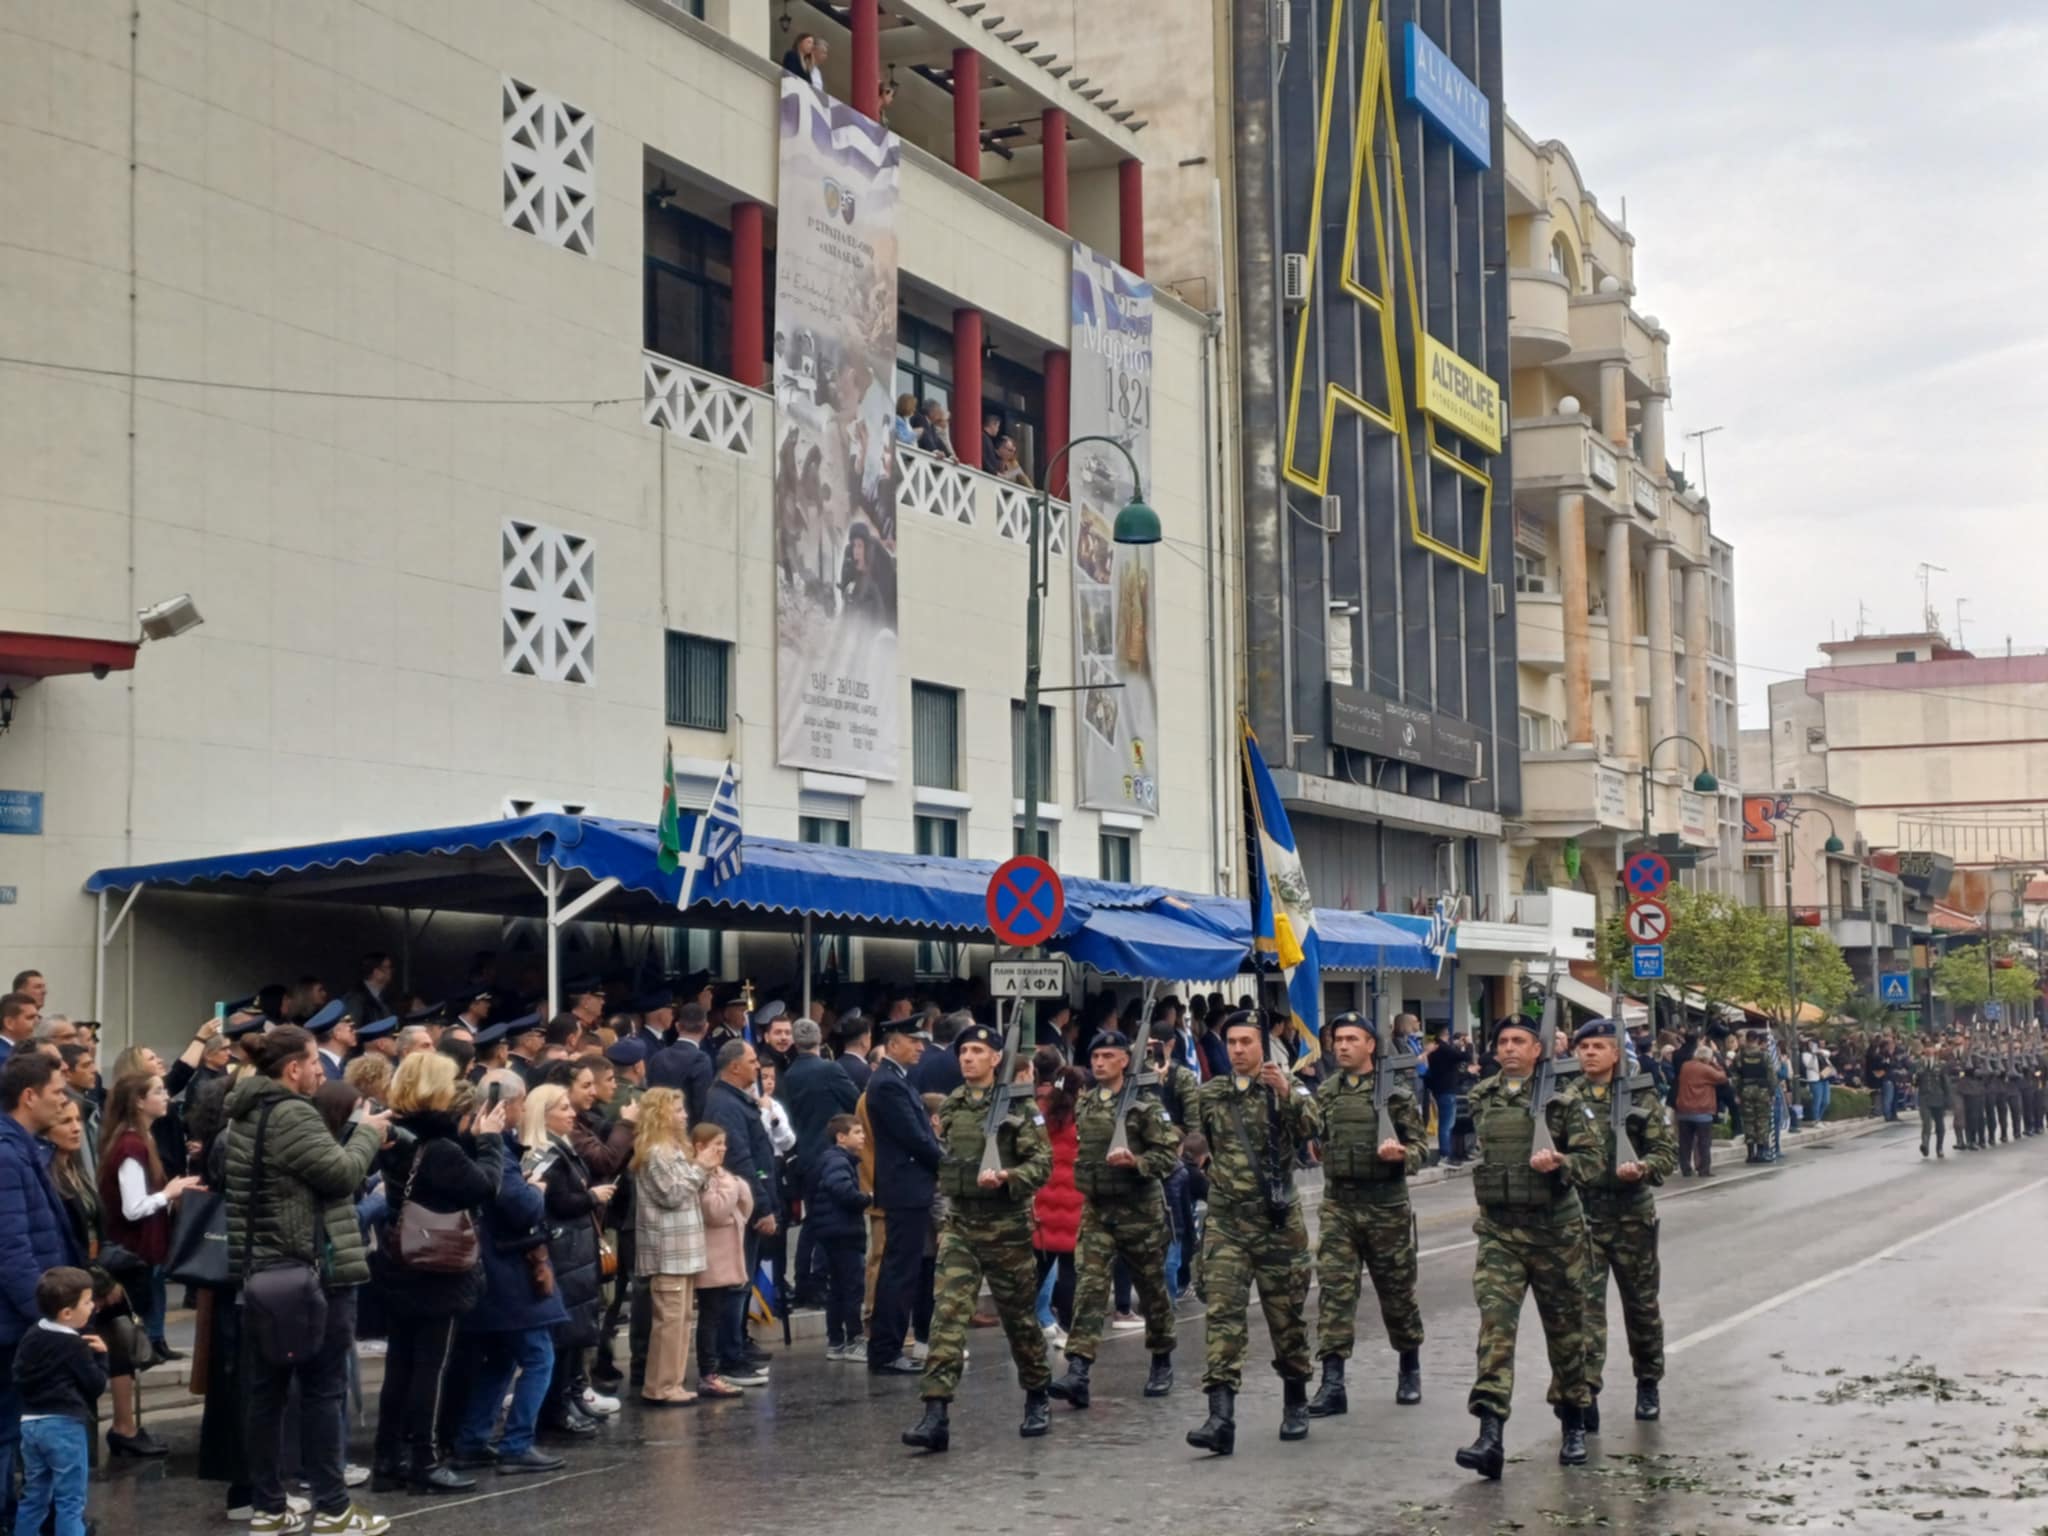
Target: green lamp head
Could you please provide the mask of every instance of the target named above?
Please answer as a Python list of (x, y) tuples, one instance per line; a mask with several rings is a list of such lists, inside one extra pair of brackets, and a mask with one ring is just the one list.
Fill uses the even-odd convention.
[(1135, 497), (1117, 513), (1113, 527), (1113, 541), (1120, 545), (1150, 545), (1162, 540), (1162, 527), (1158, 514), (1148, 505)]
[(1702, 770), (1693, 781), (1693, 790), (1702, 794), (1711, 794), (1718, 793), (1720, 786), (1717, 778), (1710, 771)]
[(1837, 855), (1846, 851), (1843, 841), (1837, 836), (1831, 834), (1824, 844), (1824, 853), (1831, 855)]

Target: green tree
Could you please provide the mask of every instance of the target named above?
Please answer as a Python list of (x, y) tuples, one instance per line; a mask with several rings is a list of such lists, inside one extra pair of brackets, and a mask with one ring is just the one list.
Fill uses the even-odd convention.
[(1809, 1002), (1828, 1015), (1846, 1003), (1854, 988), (1853, 976), (1835, 941), (1819, 927), (1793, 926), (1789, 975), (1784, 927), (1767, 923), (1772, 932), (1773, 963), (1763, 965), (1755, 1003), (1775, 1021), (1782, 1049), (1791, 1050), (1796, 1042), (1796, 1024), (1800, 1007)]
[(1639, 983), (1632, 980), (1632, 947), (1618, 914), (1602, 926), (1599, 961), (1611, 984), (1633, 991), (1647, 986), (1653, 995), (1677, 996), (1694, 992), (1711, 1008), (1753, 1001), (1761, 984), (1760, 967), (1765, 957), (1768, 935), (1763, 913), (1742, 906), (1724, 894), (1671, 887), (1663, 898), (1673, 920), (1665, 946), (1664, 983)]
[(2001, 967), (1996, 961), (2008, 946), (1995, 942), (1988, 969), (1986, 947), (1982, 944), (1969, 945), (1951, 950), (1936, 963), (1935, 986), (1952, 1005), (1981, 1009), (1987, 1001), (1996, 1001), (2008, 1015), (2015, 1009), (2030, 1011), (2040, 988), (2037, 973), (2015, 962)]

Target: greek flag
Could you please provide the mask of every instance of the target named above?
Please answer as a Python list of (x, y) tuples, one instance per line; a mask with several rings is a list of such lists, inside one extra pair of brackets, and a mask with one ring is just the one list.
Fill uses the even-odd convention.
[(699, 875), (709, 871), (706, 890), (736, 876), (742, 868), (741, 848), (742, 835), (738, 789), (734, 767), (728, 759), (709, 807), (697, 817), (691, 850), (680, 858), (683, 874), (677, 904), (679, 909), (688, 907), (697, 898)]
[(1259, 953), (1273, 956), (1283, 971), (1295, 1035), (1304, 1050), (1317, 1053), (1321, 1022), (1319, 941), (1315, 925), (1314, 906), (1286, 813), (1250, 725), (1241, 719), (1242, 756), (1253, 803), (1254, 823), (1251, 851), (1254, 863), (1252, 902), (1254, 944)]

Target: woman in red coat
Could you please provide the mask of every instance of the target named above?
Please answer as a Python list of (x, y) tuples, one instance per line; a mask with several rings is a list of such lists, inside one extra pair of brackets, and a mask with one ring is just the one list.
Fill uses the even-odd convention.
[(1036, 1098), (1054, 1158), (1051, 1178), (1034, 1196), (1035, 1235), (1034, 1240), (1040, 1286), (1038, 1298), (1039, 1319), (1054, 1347), (1062, 1346), (1071, 1323), (1076, 1280), (1075, 1255), (1083, 1203), (1073, 1175), (1078, 1141), (1073, 1111), (1087, 1080), (1052, 1048), (1042, 1046), (1034, 1056), (1033, 1067)]
[(99, 1152), (98, 1192), (101, 1200), (104, 1242), (101, 1259), (116, 1258), (109, 1268), (141, 1313), (158, 1362), (179, 1357), (164, 1340), (166, 1295), (162, 1267), (170, 1252), (171, 1208), (186, 1191), (203, 1185), (199, 1177), (166, 1178), (151, 1127), (170, 1110), (163, 1077), (153, 1074), (131, 1074), (114, 1083), (107, 1102)]

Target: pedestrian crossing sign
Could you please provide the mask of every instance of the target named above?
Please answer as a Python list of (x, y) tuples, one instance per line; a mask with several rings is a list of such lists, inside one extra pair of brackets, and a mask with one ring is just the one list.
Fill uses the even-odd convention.
[(1880, 977), (1879, 1000), (1886, 1004), (1910, 1004), (1912, 997), (1910, 973), (1883, 973)]

